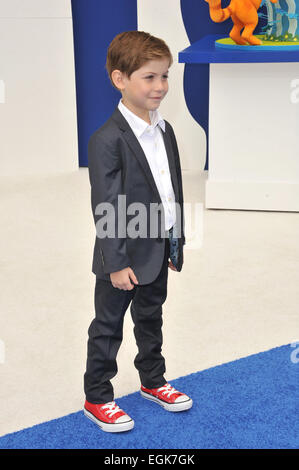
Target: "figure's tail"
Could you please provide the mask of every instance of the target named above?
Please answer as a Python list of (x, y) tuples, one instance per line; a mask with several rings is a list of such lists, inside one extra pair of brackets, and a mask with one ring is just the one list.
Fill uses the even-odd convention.
[(204, 0), (209, 3), (209, 7), (210, 15), (211, 19), (215, 22), (219, 22), (219, 23), (224, 21), (230, 17), (232, 12), (231, 13), (231, 8), (229, 7), (222, 9), (221, 6), (221, 0)]

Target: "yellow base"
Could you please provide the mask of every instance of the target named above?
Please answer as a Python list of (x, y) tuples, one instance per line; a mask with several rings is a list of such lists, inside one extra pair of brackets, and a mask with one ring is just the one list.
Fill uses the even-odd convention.
[[(268, 46), (290, 46), (294, 45), (298, 46), (299, 42), (296, 38), (292, 41), (278, 41), (272, 40), (274, 41), (265, 40), (263, 39), (264, 35), (254, 35), (262, 41), (262, 44), (257, 47)], [(218, 43), (235, 46), (233, 45), (240, 46), (234, 42), (230, 37), (226, 38), (223, 38), (215, 41)], [(249, 42), (247, 45), (250, 46)]]

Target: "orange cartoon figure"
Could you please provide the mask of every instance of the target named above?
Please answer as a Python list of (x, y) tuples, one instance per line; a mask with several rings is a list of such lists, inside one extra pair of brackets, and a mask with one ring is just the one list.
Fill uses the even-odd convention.
[[(253, 35), (253, 33), (258, 23), (258, 15), (257, 11), (263, 0), (232, 0), (227, 8), (221, 9), (221, 0), (205, 0), (209, 5), (210, 16), (213, 21), (218, 23), (222, 22), (231, 17), (234, 25), (229, 35), (236, 44), (243, 45), (260, 45), (263, 43), (260, 39)], [(276, 3), (278, 0), (271, 0), (271, 3)], [(240, 34), (243, 27), (244, 31)]]

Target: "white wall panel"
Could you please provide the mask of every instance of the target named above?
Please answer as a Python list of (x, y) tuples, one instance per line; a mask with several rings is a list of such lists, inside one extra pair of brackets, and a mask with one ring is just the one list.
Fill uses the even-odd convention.
[(71, 0), (0, 0), (0, 17), (16, 17), (20, 18), (29, 17), (71, 17)]
[(292, 99), (292, 84), (299, 75), (299, 67), (297, 63), (245, 63), (243, 64), (210, 64), (210, 140), (209, 177), (206, 188), (206, 207), (213, 208), (262, 210), (299, 211), (299, 103)]
[[(42, 17), (33, 18), (33, 7), (36, 6), (36, 12), (41, 16), (47, 14), (47, 1), (29, 1), (20, 2), (0, 2), (1, 16), (15, 14), (12, 5), (14, 5), (16, 17), (0, 18), (0, 79), (2, 94), (0, 101), (0, 175), (21, 175), (73, 171), (78, 168), (77, 129), (75, 83), (73, 44), (72, 19), (67, 17), (51, 18)], [(69, 0), (53, 1), (52, 15), (69, 15)], [(25, 13), (30, 13), (31, 17), (21, 18), (19, 8)], [(27, 11), (23, 5), (27, 5)]]

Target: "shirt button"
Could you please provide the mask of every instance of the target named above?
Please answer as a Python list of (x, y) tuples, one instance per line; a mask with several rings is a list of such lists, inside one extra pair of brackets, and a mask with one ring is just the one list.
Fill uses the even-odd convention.
[(171, 201), (173, 199), (170, 197), (169, 196), (168, 201)]
[(163, 170), (161, 170), (161, 174), (164, 174), (166, 172)]

